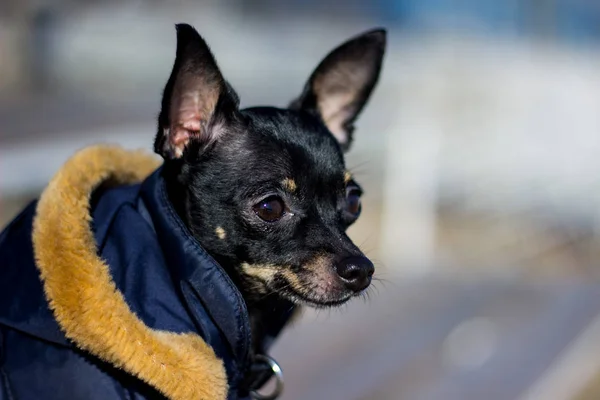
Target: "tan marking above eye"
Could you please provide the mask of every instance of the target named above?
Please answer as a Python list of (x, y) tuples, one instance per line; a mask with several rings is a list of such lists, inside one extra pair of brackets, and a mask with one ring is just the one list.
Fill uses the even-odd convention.
[(344, 176), (344, 183), (347, 184), (352, 180), (352, 176), (350, 172), (349, 171), (345, 171)]
[(215, 233), (219, 239), (224, 240), (226, 237), (226, 233), (224, 229), (220, 226), (217, 226), (216, 230), (215, 228)]
[(287, 191), (292, 193), (296, 191), (297, 190), (297, 186), (295, 180), (291, 178), (286, 178), (282, 180), (281, 184), (283, 188)]

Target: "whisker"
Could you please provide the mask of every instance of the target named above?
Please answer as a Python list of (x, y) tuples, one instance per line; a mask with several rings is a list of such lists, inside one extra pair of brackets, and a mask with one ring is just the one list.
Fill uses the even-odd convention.
[(368, 159), (355, 164), (353, 164), (349, 169), (352, 173), (356, 173), (356, 172), (360, 171), (360, 169), (372, 163), (372, 159)]

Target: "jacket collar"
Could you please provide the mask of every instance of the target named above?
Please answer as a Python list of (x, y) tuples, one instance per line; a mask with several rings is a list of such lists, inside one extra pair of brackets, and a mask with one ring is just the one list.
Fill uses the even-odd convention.
[[(225, 398), (228, 391), (228, 382), (223, 363), (199, 335), (192, 333), (179, 334), (152, 329), (133, 313), (112, 279), (109, 266), (98, 255), (94, 235), (90, 226), (90, 195), (101, 184), (123, 185), (137, 183), (146, 178), (159, 164), (154, 157), (144, 153), (127, 151), (113, 146), (94, 146), (83, 150), (76, 154), (59, 170), (42, 194), (37, 205), (32, 236), (34, 254), (47, 300), (57, 322), (67, 338), (86, 351), (150, 384), (171, 399), (210, 398)], [(184, 243), (183, 252), (200, 252), (189, 243)]]

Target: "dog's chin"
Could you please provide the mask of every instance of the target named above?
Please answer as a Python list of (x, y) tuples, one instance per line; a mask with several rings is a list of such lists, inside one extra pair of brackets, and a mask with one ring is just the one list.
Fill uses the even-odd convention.
[(326, 294), (306, 292), (302, 292), (291, 289), (281, 291), (277, 291), (280, 296), (298, 305), (320, 309), (321, 308), (331, 308), (341, 306), (357, 295), (357, 294), (350, 292), (331, 294)]

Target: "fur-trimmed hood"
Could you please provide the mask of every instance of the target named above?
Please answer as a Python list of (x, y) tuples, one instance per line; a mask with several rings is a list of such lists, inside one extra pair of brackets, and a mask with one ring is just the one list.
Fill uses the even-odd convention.
[[(113, 369), (121, 370), (171, 399), (221, 399), (234, 398), (249, 362), (250, 330), (245, 304), (240, 294), (224, 271), (193, 239), (170, 205), (161, 175), (160, 163), (153, 156), (109, 146), (97, 146), (82, 150), (66, 163), (54, 177), (37, 202), (29, 207), (0, 235), (0, 337), (17, 332), (66, 348), (83, 350), (75, 353), (78, 358), (93, 357), (86, 362), (109, 377), (114, 375)], [(11, 339), (0, 352), (19, 357), (20, 341)], [(91, 377), (95, 372), (76, 368), (71, 374)], [(49, 369), (47, 353), (43, 359), (33, 361)], [(79, 380), (69, 394), (79, 394)], [(0, 367), (6, 369), (10, 380), (12, 366), (8, 364)], [(15, 392), (17, 399), (27, 397)], [(52, 390), (48, 383), (39, 384)]]

